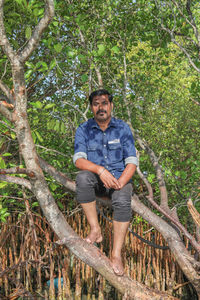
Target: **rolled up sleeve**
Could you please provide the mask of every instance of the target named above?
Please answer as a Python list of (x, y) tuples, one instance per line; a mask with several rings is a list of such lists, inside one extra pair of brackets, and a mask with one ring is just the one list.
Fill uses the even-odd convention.
[(84, 131), (80, 125), (77, 129), (75, 136), (74, 151), (73, 162), (75, 165), (76, 160), (80, 158), (84, 158), (87, 159), (87, 151), (85, 138), (84, 133)]
[(130, 128), (127, 123), (124, 129), (124, 133), (123, 148), (123, 156), (125, 164), (125, 165), (130, 164), (130, 163), (135, 165), (138, 166), (138, 159), (137, 159), (135, 146), (134, 139)]

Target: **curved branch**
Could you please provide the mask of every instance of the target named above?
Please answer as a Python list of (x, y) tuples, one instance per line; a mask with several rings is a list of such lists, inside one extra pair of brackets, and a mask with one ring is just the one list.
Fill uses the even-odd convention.
[(132, 198), (132, 209), (141, 216), (159, 231), (167, 242), (180, 267), (187, 277), (196, 289), (199, 294), (200, 292), (200, 275), (198, 274), (198, 270), (200, 266), (200, 263), (195, 260), (192, 255), (189, 254), (182, 241), (178, 233), (165, 221), (155, 214), (140, 201), (136, 194)]
[(1, 175), (0, 173), (0, 180), (3, 181), (10, 183), (12, 183), (24, 186), (25, 187), (30, 190), (32, 190), (31, 184), (27, 179), (16, 177), (5, 175)]
[(58, 182), (64, 186), (68, 189), (74, 192), (75, 192), (76, 187), (75, 186), (75, 182), (68, 178), (65, 174), (61, 172), (56, 170), (54, 167), (49, 164), (44, 160), (40, 157), (37, 158), (39, 158), (39, 162), (42, 169), (50, 175)]
[(13, 115), (0, 101), (0, 114), (1, 114), (7, 119), (11, 122), (14, 122)]
[(33, 171), (25, 169), (26, 168), (14, 167), (13, 168), (7, 169), (0, 169), (0, 174), (4, 175), (7, 174), (25, 174), (29, 176), (30, 178), (34, 178), (35, 177), (35, 173)]
[(5, 84), (0, 80), (0, 88), (4, 94), (5, 94), (7, 98), (10, 102), (11, 103), (15, 102), (13, 100), (13, 96), (8, 86)]
[(130, 122), (127, 122), (129, 125), (132, 131), (135, 138), (139, 144), (142, 149), (146, 151), (149, 156), (152, 163), (156, 171), (159, 187), (161, 195), (161, 207), (167, 211), (167, 212), (171, 212), (168, 206), (168, 195), (166, 186), (164, 178), (163, 172), (159, 163), (158, 164), (158, 159), (153, 151), (147, 144), (145, 141), (143, 141), (135, 131)]
[(4, 0), (0, 0), (0, 47), (1, 45), (3, 49), (6, 54), (11, 61), (13, 61), (16, 55), (15, 51), (13, 49), (10, 44), (9, 40), (7, 39), (4, 25), (3, 16), (3, 10)]
[(42, 18), (36, 27), (31, 37), (26, 46), (21, 53), (20, 52), (19, 58), (22, 63), (26, 61), (27, 59), (36, 48), (38, 45), (42, 34), (47, 27), (48, 25), (51, 21), (54, 15), (54, 1), (52, 0), (46, 0), (46, 4), (44, 17)]

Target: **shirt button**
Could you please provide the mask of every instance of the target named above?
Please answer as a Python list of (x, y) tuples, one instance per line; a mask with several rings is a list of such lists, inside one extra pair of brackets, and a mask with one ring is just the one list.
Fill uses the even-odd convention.
[(103, 133), (105, 137), (106, 134), (107, 133)]
[(106, 147), (105, 143), (104, 146), (105, 147)]
[(107, 158), (107, 156), (103, 156), (106, 158)]

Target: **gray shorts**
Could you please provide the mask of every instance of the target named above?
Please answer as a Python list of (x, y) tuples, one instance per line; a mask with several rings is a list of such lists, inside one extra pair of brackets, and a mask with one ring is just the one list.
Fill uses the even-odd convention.
[(131, 205), (132, 187), (131, 183), (126, 184), (121, 190), (107, 189), (103, 184), (98, 175), (95, 174), (89, 171), (80, 171), (76, 178), (76, 191), (77, 199), (78, 203), (87, 203), (95, 201), (96, 196), (102, 197), (107, 196), (111, 198), (113, 211), (113, 218), (115, 221), (124, 222), (130, 221), (132, 213)]

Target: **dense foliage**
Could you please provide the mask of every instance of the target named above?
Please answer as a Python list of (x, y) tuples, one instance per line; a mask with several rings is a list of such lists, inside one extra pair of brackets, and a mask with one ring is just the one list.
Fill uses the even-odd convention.
[[(187, 214), (186, 201), (190, 196), (199, 209), (199, 189), (198, 184), (200, 163), (198, 159), (200, 126), (199, 121), (200, 109), (199, 102), (199, 74), (189, 62), (188, 58), (178, 46), (174, 44), (168, 31), (162, 29), (162, 25), (171, 29), (176, 21), (176, 31), (187, 37), (179, 36), (180, 43), (190, 54), (198, 68), (199, 58), (194, 45), (188, 42), (194, 35), (191, 28), (175, 5), (173, 9), (176, 19), (171, 17), (169, 1), (159, 1), (160, 8), (152, 1), (85, 1), (55, 1), (56, 15), (53, 21), (45, 32), (38, 48), (25, 64), (28, 99), (28, 113), (33, 137), (39, 154), (57, 168), (65, 172), (69, 177), (74, 178), (77, 171), (72, 163), (74, 133), (78, 124), (90, 116), (87, 97), (90, 92), (101, 85), (113, 92), (115, 106), (114, 113), (117, 117), (127, 120), (131, 117), (131, 123), (143, 139), (145, 139), (157, 156), (164, 171), (171, 207), (176, 206), (183, 219)], [(4, 8), (6, 31), (13, 46), (16, 51), (24, 46), (44, 12), (44, 1), (6, 0)], [(2, 118), (0, 125), (1, 134), (0, 147), (1, 151), (0, 168), (7, 168), (17, 165), (23, 165), (16, 139), (15, 133), (6, 119)], [(22, 191), (17, 185), (1, 182), (0, 215), (2, 221), (6, 221), (6, 216), (12, 211), (11, 206), (21, 211), (20, 202), (16, 199), (22, 197)], [(155, 198), (159, 196), (154, 170), (146, 153), (140, 152), (140, 167), (154, 188)], [(12, 81), (10, 75), (11, 66), (1, 51), (0, 64), (0, 76), (12, 90)], [(66, 192), (51, 178), (47, 178), (49, 186), (58, 201)], [(140, 180), (136, 175), (134, 188), (139, 192), (145, 190)], [(199, 21), (199, 3), (196, 2), (192, 7), (195, 19)], [(168, 10), (160, 9), (168, 6)]]

